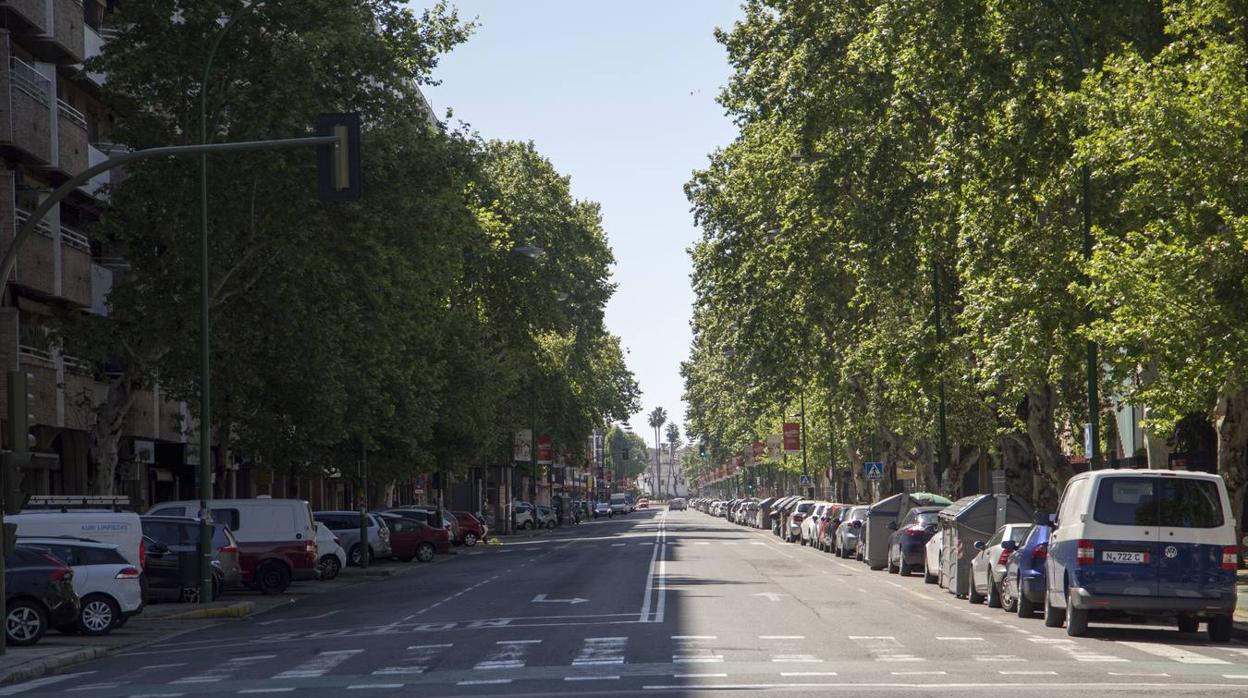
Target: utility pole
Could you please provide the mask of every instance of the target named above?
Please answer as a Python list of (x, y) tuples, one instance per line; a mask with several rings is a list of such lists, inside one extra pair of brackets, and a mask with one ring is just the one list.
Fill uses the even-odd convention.
[(369, 526), (368, 517), (368, 485), (367, 448), (365, 440), (361, 436), (361, 457), (359, 467), (359, 474), (360, 488), (357, 494), (359, 502), (359, 546), (360, 555), (359, 564), (362, 569), (368, 567), (370, 549), (371, 545), (368, 533)]
[[(20, 512), (28, 496), (21, 491), (22, 470), (32, 465), (30, 425), (35, 420), (29, 410), (33, 400), (28, 383), (32, 377), (22, 369), (6, 373), (7, 383), (8, 432), (6, 439), (8, 448), (0, 457), (0, 492), (3, 498), (0, 502), (0, 531), (3, 545), (0, 551), (0, 618), (7, 618), (4, 556), (14, 549), (16, 542), (16, 524), (4, 524), (3, 517), (6, 513), (15, 514)], [(4, 655), (8, 630), (0, 641), (0, 655)]]
[(807, 433), (806, 426), (806, 418), (804, 398), (804, 389), (799, 394), (799, 403), (801, 411), (801, 445), (803, 473), (810, 484), (807, 486), (807, 499), (814, 499), (814, 491), (813, 480), (810, 479), (807, 458), (806, 437)]

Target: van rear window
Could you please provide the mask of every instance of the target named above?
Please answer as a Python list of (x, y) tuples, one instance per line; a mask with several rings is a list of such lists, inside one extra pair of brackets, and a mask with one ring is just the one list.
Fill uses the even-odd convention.
[(1119, 478), (1110, 477), (1101, 481), (1097, 496), (1094, 518), (1097, 522), (1113, 525), (1133, 525), (1190, 528), (1216, 528), (1223, 524), (1224, 516), (1217, 486), (1211, 481), (1188, 478), (1145, 478), (1141, 477)]

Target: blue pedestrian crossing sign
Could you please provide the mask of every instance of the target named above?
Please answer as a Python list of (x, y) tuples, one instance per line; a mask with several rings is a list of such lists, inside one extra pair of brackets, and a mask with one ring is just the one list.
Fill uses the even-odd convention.
[(883, 480), (884, 464), (881, 462), (864, 462), (864, 470), (866, 479), (871, 480)]
[(808, 487), (812, 485), (812, 479), (807, 475), (800, 475), (800, 486), (804, 487)]

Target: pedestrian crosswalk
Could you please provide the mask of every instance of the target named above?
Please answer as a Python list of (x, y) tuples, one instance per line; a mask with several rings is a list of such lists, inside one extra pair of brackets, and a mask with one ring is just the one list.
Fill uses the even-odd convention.
[[(1207, 669), (1230, 681), (1248, 675), (1248, 649), (1241, 645), (1189, 645), (1131, 641), (1107, 642), (1084, 638), (1026, 638), (1003, 646), (999, 638), (975, 636), (927, 636), (847, 635), (817, 638), (794, 634), (728, 636), (688, 634), (638, 637), (620, 634), (572, 639), (520, 637), (483, 641), (479, 635), (447, 642), (429, 642), (385, 648), (338, 647), (235, 656), (204, 663), (188, 662), (164, 664), (155, 695), (179, 692), (216, 692), (233, 685), (235, 693), (279, 692), (307, 687), (309, 680), (337, 680), (343, 688), (398, 687), (441, 682), (462, 686), (502, 685), (528, 678), (549, 677), (571, 681), (618, 680), (630, 677), (664, 675), (674, 678), (710, 678), (753, 672), (788, 678), (878, 675), (905, 677), (992, 674), (1040, 679), (1070, 674), (1071, 662), (1111, 663), (1099, 673), (1104, 676), (1182, 679), (1182, 671)], [(119, 685), (100, 681), (113, 678), (86, 673), (57, 678), (57, 689), (79, 695)], [(46, 684), (29, 683), (0, 688), (0, 696), (17, 694)], [(141, 671), (144, 682), (161, 672)]]

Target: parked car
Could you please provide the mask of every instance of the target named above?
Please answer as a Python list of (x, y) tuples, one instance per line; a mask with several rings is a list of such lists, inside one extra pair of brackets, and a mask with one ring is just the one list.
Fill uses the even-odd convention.
[(1075, 475), (1067, 484), (1059, 502), (1046, 560), (1045, 624), (1051, 628), (1065, 624), (1069, 636), (1085, 635), (1092, 609), (1129, 616), (1161, 616), (1173, 618), (1181, 632), (1195, 632), (1204, 620), (1211, 642), (1229, 642), (1232, 631), (1232, 617), (1236, 604), (1237, 546), (1234, 517), (1222, 477), (1206, 473), (1146, 470), (1099, 470)]
[(340, 540), (324, 523), (316, 522), (316, 540), (318, 565), (321, 580), (331, 580), (336, 578), (347, 564), (347, 557)]
[(795, 542), (801, 539), (802, 531), (802, 525), (807, 516), (814, 510), (816, 503), (812, 500), (801, 500), (791, 511), (788, 515), (787, 523), (785, 527), (784, 536), (785, 542)]
[(835, 531), (833, 552), (842, 558), (856, 557), (863, 524), (866, 519), (869, 507), (865, 506), (852, 506), (842, 516), (842, 523)]
[(140, 569), (126, 559), (115, 545), (81, 539), (63, 538), (24, 537), (17, 540), (18, 547), (51, 554), (73, 570), (72, 589), (81, 601), (78, 617), (57, 629), (93, 636), (104, 635), (123, 625), (129, 617), (141, 612), (143, 605)]
[[(362, 550), (360, 535), (360, 515), (359, 511), (337, 510), (335, 511), (317, 511), (313, 513), (314, 519), (328, 527), (339, 540), (341, 545), (347, 552), (347, 565), (360, 566)], [(370, 563), (377, 558), (386, 558), (391, 556), (390, 532), (384, 520), (375, 513), (369, 512), (367, 516), (368, 554)]]
[(446, 529), (434, 527), (419, 521), (393, 514), (379, 514), (385, 519), (391, 531), (391, 544), (394, 557), (405, 562), (415, 559), (421, 562), (431, 562), (437, 553), (448, 554), (451, 548), (450, 533)]
[(937, 584), (942, 582), (941, 572), (943, 563), (942, 561), (944, 537), (939, 530), (930, 539), (925, 546), (924, 571), (924, 582), (930, 584)]
[(536, 516), (536, 512), (532, 504), (522, 501), (515, 501), (513, 504), (513, 525), (516, 530), (531, 530), (537, 526)]
[(539, 505), (535, 508), (537, 512), (536, 516), (537, 526), (549, 529), (554, 529), (558, 524), (558, 517), (553, 509), (544, 505)]
[(900, 524), (889, 522), (888, 527), (891, 531), (888, 543), (888, 569), (890, 573), (898, 573), (906, 577), (913, 571), (925, 565), (925, 546), (936, 531), (938, 523), (937, 513), (945, 507), (940, 506), (912, 507)]
[(817, 526), (822, 520), (823, 513), (827, 509), (828, 504), (824, 502), (815, 502), (808, 516), (803, 519), (799, 531), (799, 543), (806, 545), (811, 545), (815, 541), (817, 532)]
[[(149, 542), (146, 546), (147, 566), (145, 570), (147, 597), (156, 600), (194, 602), (198, 600), (200, 575), (199, 560), (200, 519), (195, 518), (168, 516), (143, 516), (141, 520), (144, 535)], [(213, 599), (218, 598), (226, 587), (241, 585), (243, 579), (240, 549), (234, 537), (225, 524), (214, 522), (212, 548)]]
[(636, 509), (648, 509), (650, 504), (649, 498), (642, 497), (637, 500)]
[[(239, 551), (242, 582), (266, 594), (282, 593), (292, 581), (312, 580), (320, 576), (315, 540), (315, 524), (309, 504), (305, 500), (262, 497), (251, 499), (217, 499), (211, 501), (211, 513), (213, 520), (227, 525), (236, 540)], [(198, 500), (185, 500), (159, 504), (148, 511), (149, 516), (188, 517), (198, 513)]]
[(460, 538), (458, 542), (468, 547), (473, 547), (478, 541), (487, 539), (488, 528), (483, 520), (475, 514), (465, 511), (455, 511), (451, 514), (456, 517), (459, 524)]
[(5, 516), (5, 523), (16, 524), (18, 537), (66, 537), (90, 540), (115, 545), (130, 564), (143, 568), (145, 551), (143, 541), (143, 529), (138, 514), (131, 512), (117, 512), (109, 510), (72, 510), (68, 511), (25, 511)]
[(614, 515), (614, 511), (609, 503), (605, 502), (597, 502), (594, 507), (593, 514), (593, 518), (596, 519), (602, 517), (612, 518)]
[(688, 507), (687, 501), (684, 498), (676, 497), (669, 500), (668, 506), (669, 511), (685, 511)]
[(80, 602), (73, 588), (73, 570), (63, 562), (47, 553), (17, 546), (13, 551), (5, 556), (5, 620), (6, 644), (14, 646), (33, 645), (41, 639), (49, 627), (61, 627), (74, 623), (79, 616)]
[(1027, 534), (1015, 550), (1010, 553), (1001, 585), (1002, 605), (1008, 611), (1014, 612), (1020, 617), (1030, 617), (1043, 606), (1045, 588), (1044, 581), (1044, 567), (1047, 556), (1051, 527), (1045, 523), (1037, 523), (1030, 528)]
[(990, 608), (1001, 608), (1000, 583), (1006, 572), (1006, 563), (1010, 554), (1026, 535), (1031, 524), (1004, 524), (988, 541), (974, 541), (973, 546), (980, 551), (972, 560), (971, 567), (970, 586), (968, 590), (968, 599), (971, 604), (980, 604), (986, 599)]
[[(437, 524), (438, 510), (434, 507), (427, 505), (408, 505), (387, 510), (381, 513), (396, 513), (408, 518), (414, 518), (436, 528), (440, 526)], [(462, 540), (462, 535), (457, 518), (448, 509), (441, 509), (441, 523), (440, 528), (447, 531), (451, 542), (458, 545)]]

